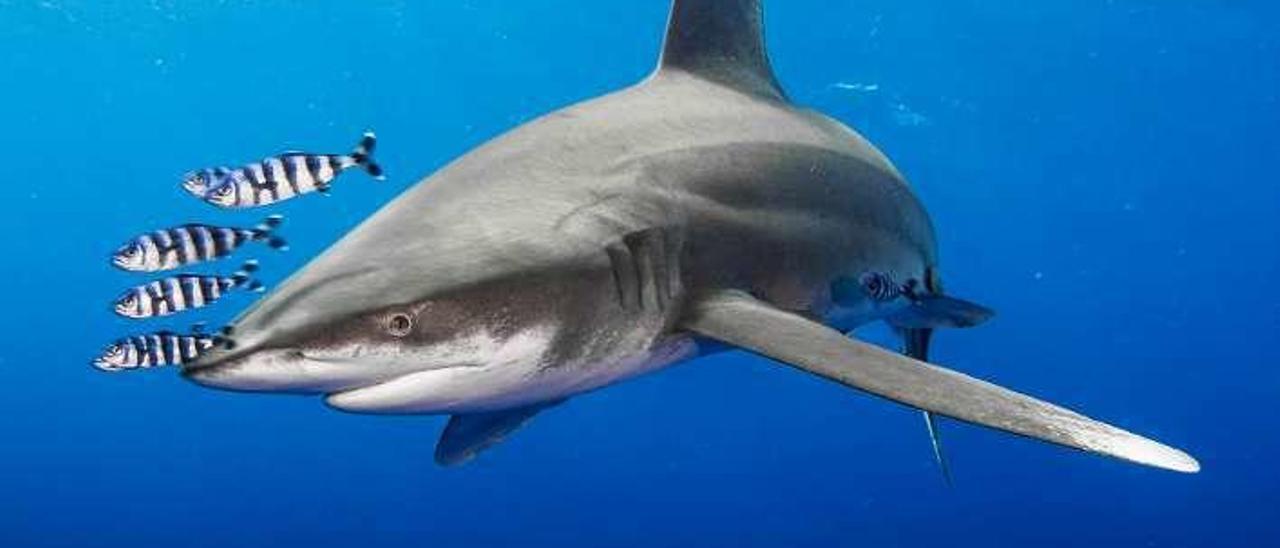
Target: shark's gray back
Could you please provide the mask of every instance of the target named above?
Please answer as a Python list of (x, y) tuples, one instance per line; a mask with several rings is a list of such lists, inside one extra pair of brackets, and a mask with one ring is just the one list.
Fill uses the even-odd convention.
[[(624, 235), (656, 226), (673, 226), (685, 233), (684, 277), (691, 292), (729, 287), (751, 290), (789, 309), (808, 308), (834, 275), (872, 268), (915, 274), (936, 261), (933, 230), (925, 212), (893, 165), (866, 140), (839, 122), (790, 104), (774, 79), (757, 38), (723, 38), (720, 49), (682, 51), (670, 34), (758, 28), (722, 15), (704, 18), (715, 25), (698, 27), (699, 12), (679, 13), (684, 4), (704, 9), (713, 2), (676, 3), (674, 17), (692, 21), (682, 26), (673, 21), (660, 70), (639, 85), (546, 115), (487, 143), (411, 188), (337, 243), (267, 299), (279, 303), (325, 283), (327, 292), (350, 284), (353, 298), (328, 299), (325, 314), (337, 314), (368, 299), (356, 295), (372, 276), (414, 276), (415, 282), (376, 297), (388, 303), (412, 301), (422, 295), (576, 261), (603, 260), (602, 249)], [(744, 17), (759, 16), (755, 1), (731, 0), (718, 4)], [(386, 249), (394, 249), (396, 265), (387, 265)], [(265, 318), (287, 328), (290, 317)]]

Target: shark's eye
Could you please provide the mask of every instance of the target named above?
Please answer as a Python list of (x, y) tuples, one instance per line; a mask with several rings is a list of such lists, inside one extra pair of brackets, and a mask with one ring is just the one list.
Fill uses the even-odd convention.
[(411, 317), (405, 314), (395, 314), (388, 318), (386, 326), (388, 331), (392, 336), (401, 337), (408, 335), (414, 325)]
[(866, 294), (873, 299), (879, 301), (887, 301), (892, 300), (898, 296), (896, 289), (892, 281), (887, 274), (880, 273), (866, 273), (861, 277), (860, 281)]

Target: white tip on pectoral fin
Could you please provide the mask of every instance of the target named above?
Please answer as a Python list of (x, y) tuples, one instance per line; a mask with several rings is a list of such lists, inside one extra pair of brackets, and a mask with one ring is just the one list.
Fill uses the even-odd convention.
[(721, 292), (694, 302), (681, 326), (692, 332), (755, 352), (805, 371), (907, 405), (976, 424), (1150, 466), (1188, 473), (1199, 471), (1199, 462), (1184, 452), (1059, 407), (956, 372), (930, 365), (856, 340), (849, 339), (835, 330), (772, 307), (740, 292)]
[(928, 411), (923, 411), (923, 417), (925, 421), (935, 460), (944, 482), (947, 486), (951, 486), (953, 482), (949, 464), (942, 447), (941, 440), (935, 415)]

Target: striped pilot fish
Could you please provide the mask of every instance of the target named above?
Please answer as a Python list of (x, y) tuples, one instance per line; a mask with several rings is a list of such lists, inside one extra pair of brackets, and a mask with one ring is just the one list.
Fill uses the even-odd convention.
[(249, 291), (259, 292), (265, 290), (261, 283), (253, 279), (251, 273), (257, 270), (257, 262), (248, 260), (240, 270), (230, 276), (217, 276), (184, 274), (153, 281), (127, 290), (115, 301), (114, 310), (118, 315), (136, 319), (167, 316), (189, 310), (202, 308), (213, 304), (233, 289), (243, 288)]
[(271, 215), (255, 228), (234, 228), (197, 224), (189, 224), (148, 233), (134, 238), (117, 249), (112, 255), (112, 263), (120, 269), (137, 272), (157, 272), (226, 257), (248, 242), (260, 241), (275, 249), (287, 249), (287, 242), (274, 233), (283, 221), (283, 216)]
[(94, 367), (104, 371), (119, 371), (189, 363), (214, 346), (219, 338), (198, 333), (186, 335), (163, 331), (152, 334), (133, 336), (117, 340), (106, 348), (101, 355), (93, 360)]
[(368, 131), (351, 153), (342, 155), (297, 153), (287, 153), (231, 170), (220, 183), (208, 189), (204, 197), (205, 202), (224, 208), (247, 208), (267, 205), (312, 192), (327, 193), (333, 180), (348, 169), (359, 167), (378, 180), (384, 179), (383, 172), (372, 156), (376, 145), (376, 136)]
[(209, 190), (221, 184), (233, 170), (228, 167), (214, 167), (191, 172), (184, 175), (182, 185), (185, 190), (196, 197), (203, 199)]

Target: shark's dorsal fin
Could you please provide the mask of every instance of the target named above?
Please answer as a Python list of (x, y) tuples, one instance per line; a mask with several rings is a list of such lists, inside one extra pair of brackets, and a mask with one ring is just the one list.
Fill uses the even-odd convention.
[(782, 101), (786, 97), (772, 71), (764, 41), (762, 0), (674, 0), (658, 72), (669, 70), (680, 70), (741, 91)]

